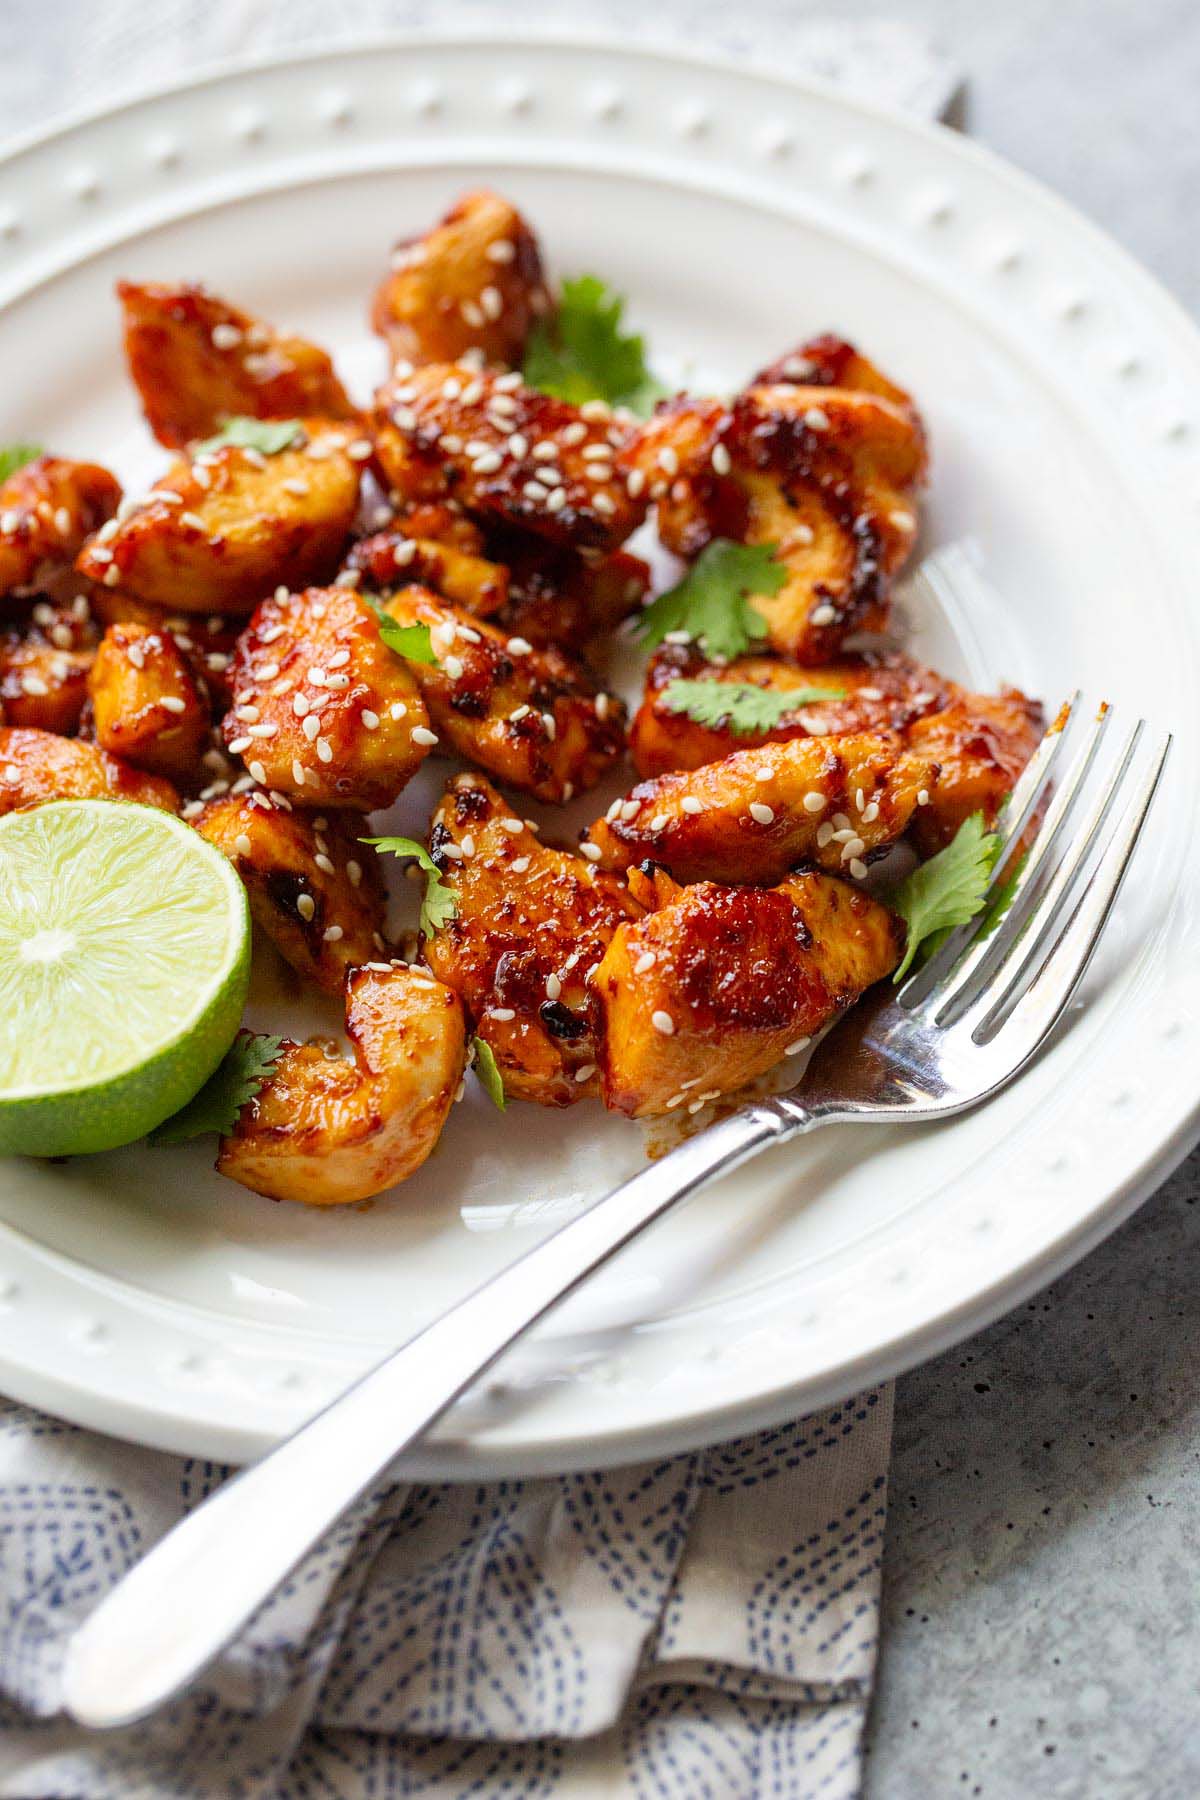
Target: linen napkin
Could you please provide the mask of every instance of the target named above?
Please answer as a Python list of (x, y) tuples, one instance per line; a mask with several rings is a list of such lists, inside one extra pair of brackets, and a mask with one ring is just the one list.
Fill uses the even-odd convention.
[[(892, 1394), (887, 1386), (779, 1429), (705, 1451), (613, 1472), (481, 1485), (433, 1486), (384, 1481), (339, 1524), (195, 1691), (145, 1724), (104, 1736), (76, 1728), (58, 1711), (61, 1662), (70, 1634), (129, 1566), (230, 1472), (220, 1466), (125, 1446), (0, 1399), (0, 1800), (391, 1800), (395, 1796), (602, 1800), (630, 1795), (688, 1800), (849, 1800), (861, 1791), (860, 1749), (875, 1660)], [(506, 24), (506, 10), (485, 0), (459, 0), (452, 11), (428, 0), (155, 0), (58, 0), (54, 8), (0, 10), (0, 113), (13, 131), (49, 122), (56, 109), (118, 97), (123, 84), (168, 81), (222, 57), (349, 40), (390, 27), (473, 28)], [(653, 35), (762, 58), (934, 116), (950, 105), (959, 82), (948, 62), (901, 24), (786, 17), (768, 3), (732, 18), (721, 0), (656, 9)], [(613, 0), (587, 19), (627, 41), (649, 35), (642, 0)], [(561, 10), (521, 9), (521, 29), (564, 24)]]

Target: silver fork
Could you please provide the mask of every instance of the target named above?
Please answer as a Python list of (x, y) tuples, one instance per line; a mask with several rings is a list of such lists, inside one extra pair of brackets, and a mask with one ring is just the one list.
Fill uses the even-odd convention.
[[(991, 891), (1011, 881), (1012, 897), (998, 924), (985, 913), (951, 937), (932, 960), (899, 988), (882, 987), (818, 1045), (797, 1092), (745, 1105), (600, 1199), (387, 1358), (272, 1453), (227, 1484), (176, 1526), (110, 1594), (73, 1639), (64, 1674), (64, 1704), (85, 1725), (113, 1728), (144, 1716), (179, 1691), (205, 1668), (350, 1504), (530, 1327), (641, 1231), (696, 1189), (762, 1151), (825, 1123), (935, 1120), (975, 1106), (1009, 1082), (1046, 1040), (1084, 973), (1116, 898), (1159, 782), (1170, 739), (1146, 756), (1140, 721), (1096, 780), (1093, 776), (1112, 717), (1105, 707), (1084, 725), (1076, 703), (1046, 736), (1005, 809)], [(1083, 742), (1067, 761), (1068, 729)]]

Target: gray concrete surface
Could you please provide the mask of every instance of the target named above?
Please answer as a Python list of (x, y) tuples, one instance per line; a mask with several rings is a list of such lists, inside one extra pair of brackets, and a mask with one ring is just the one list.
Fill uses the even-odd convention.
[[(933, 1800), (963, 1794), (998, 1800), (1187, 1800), (1200, 1793), (1198, 1553), (1200, 1536), (1200, 1153), (1113, 1239), (1038, 1300), (899, 1384), (882, 1660), (871, 1724), (866, 1800)], [(1200, 179), (1200, 8), (1194, 0), (844, 0), (811, 8), (780, 0), (660, 0), (661, 15), (701, 45), (771, 51), (802, 12), (901, 17), (926, 30), (958, 59), (970, 80), (965, 122), (973, 134), (1061, 191), (1125, 242), (1194, 310), (1200, 303), (1200, 240), (1192, 210)], [(56, 75), (75, 33), (103, 31), (95, 0), (59, 0), (50, 8), (19, 0), (0, 9), (0, 127), (32, 124), (67, 97)], [(491, 18), (504, 11), (498, 0), (396, 0), (396, 21)], [(560, 17), (631, 26), (645, 17), (644, 0), (563, 1)], [(90, 74), (137, 80), (88, 54)]]

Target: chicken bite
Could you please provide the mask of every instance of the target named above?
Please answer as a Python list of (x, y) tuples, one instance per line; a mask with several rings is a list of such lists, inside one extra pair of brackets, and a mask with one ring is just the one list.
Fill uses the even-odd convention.
[(121, 500), (121, 486), (109, 472), (99, 465), (41, 454), (15, 471), (0, 486), (0, 595), (38, 588), (70, 569), (86, 539), (110, 522)]
[[(925, 433), (912, 402), (845, 344), (841, 371), (865, 382), (860, 386), (805, 385), (795, 380), (754, 384), (725, 408), (714, 401), (677, 400), (664, 404), (618, 455), (618, 470), (643, 478), (658, 503), (659, 532), (666, 546), (691, 560), (716, 536), (774, 548), (788, 578), (776, 594), (749, 597), (766, 622), (772, 647), (807, 663), (829, 662), (852, 632), (881, 629), (887, 620), (890, 580), (907, 558), (918, 532), (914, 496), (926, 473)], [(825, 370), (839, 365), (827, 349)]]
[(939, 767), (936, 787), (931, 790), (931, 803), (914, 820), (916, 848), (924, 858), (949, 843), (965, 819), (978, 810), (989, 828), (994, 825), (1000, 808), (1036, 749), (1046, 728), (1043, 707), (1014, 688), (1006, 688), (996, 697), (957, 691), (941, 709), (926, 713), (912, 723), (905, 737), (915, 753), (930, 758)]
[(328, 992), (341, 992), (347, 971), (385, 953), (386, 897), (377, 857), (361, 846), (362, 818), (294, 811), (260, 790), (210, 800), (190, 822), (233, 863), (247, 888), (252, 917), (296, 972)]
[(517, 374), (499, 376), (443, 362), (396, 376), (378, 392), (372, 417), (377, 455), (392, 487), (405, 503), (455, 500), (479, 520), (522, 528), (559, 545), (600, 552), (615, 551), (643, 520), (647, 503), (642, 480), (616, 471), (614, 457), (630, 434), (600, 401), (579, 408), (523, 386)]
[(0, 634), (0, 718), (14, 726), (72, 735), (76, 731), (87, 696), (88, 672), (96, 652), (97, 635), (86, 600), (60, 606), (44, 598), (26, 604), (21, 621)]
[(101, 748), (148, 772), (186, 785), (196, 775), (201, 756), (211, 738), (211, 713), (208, 689), (170, 633), (130, 622), (108, 626), (86, 682), (92, 703), (95, 739)]
[(154, 632), (169, 634), (191, 665), (197, 680), (208, 687), (215, 710), (223, 713), (232, 697), (227, 676), (238, 639), (246, 623), (244, 616), (212, 614), (205, 617), (183, 614), (139, 600), (116, 589), (97, 588), (91, 596), (91, 610), (104, 626), (132, 622)]
[(827, 874), (805, 872), (769, 889), (723, 887), (707, 881), (688, 888), (660, 910), (619, 926), (592, 981), (598, 1017), (599, 1057), (605, 1106), (633, 1117), (650, 1117), (687, 1105), (692, 1109), (735, 1092), (786, 1056), (804, 1049), (812, 1036), (897, 965), (902, 950), (904, 927), (887, 909), (853, 886)]
[(278, 595), (261, 603), (240, 639), (229, 673), (235, 701), (221, 728), (230, 752), (243, 758), (254, 781), (310, 807), (371, 811), (391, 804), (437, 740), (410, 665), (380, 641), (378, 614), (351, 589), (336, 586)]
[(372, 328), (387, 340), (394, 359), (411, 363), (452, 362), (474, 351), (490, 364), (503, 367), (519, 365), (532, 322), (550, 308), (536, 237), (517, 210), (500, 195), (485, 189), (464, 195), (436, 226), (419, 238), (402, 240), (393, 250), (390, 271), (375, 293), (371, 316)]
[(356, 542), (350, 549), (346, 568), (360, 576), (359, 584), (378, 594), (390, 592), (399, 586), (415, 584), (431, 590), (479, 617), (491, 617), (505, 607), (509, 593), (509, 571), (503, 565), (436, 539), (409, 536), (400, 531), (384, 530)]
[(537, 648), (451, 606), (420, 587), (403, 588), (385, 603), (387, 613), (401, 625), (427, 625), (436, 664), (410, 664), (436, 732), (463, 756), (510, 786), (549, 802), (562, 802), (596, 784), (624, 750), (624, 705), (617, 697), (598, 690), (582, 668), (553, 647)]
[(874, 734), (853, 734), (834, 739), (798, 739), (738, 752), (694, 771), (670, 774), (639, 784), (588, 829), (584, 843), (595, 847), (602, 867), (621, 870), (647, 859), (661, 864), (680, 882), (775, 883), (804, 860), (862, 878), (872, 852), (893, 842), (906, 830), (917, 808), (928, 804), (936, 786), (936, 764), (903, 749), (897, 738)]
[(353, 1059), (330, 1055), (321, 1044), (286, 1042), (274, 1069), (240, 1113), (234, 1132), (222, 1139), (216, 1166), (221, 1174), (266, 1197), (322, 1206), (360, 1202), (397, 1185), (418, 1170), (434, 1149), (463, 1078), (467, 1048), (465, 1017), (459, 997), (422, 970), (402, 964), (368, 964), (347, 974), (345, 1030), (353, 1048)]
[(179, 805), (178, 796), (168, 782), (144, 773), (92, 744), (39, 730), (15, 727), (0, 727), (0, 813), (26, 809), (57, 799), (94, 798), (130, 801), (177, 813)]
[(570, 852), (545, 845), (482, 777), (465, 773), (451, 782), (435, 814), (430, 839), (431, 854), (455, 900), (455, 913), (425, 939), (424, 954), (437, 977), (462, 995), (480, 1037), (490, 1046), (509, 1096), (560, 1107), (599, 1092), (588, 973), (600, 960), (617, 926), (643, 911), (620, 880)]
[[(902, 734), (914, 720), (949, 703), (956, 685), (903, 653), (872, 654), (809, 667), (771, 655), (747, 655), (722, 664), (709, 663), (693, 645), (665, 644), (656, 652), (646, 670), (643, 699), (633, 722), (630, 740), (636, 769), (644, 777), (703, 766), (753, 744), (866, 732)], [(730, 716), (701, 723), (673, 706), (675, 683), (682, 681), (755, 688), (771, 696), (817, 690), (829, 693), (830, 699), (807, 699), (769, 725), (758, 729), (735, 728)]]
[(622, 550), (598, 557), (555, 546), (526, 534), (499, 530), (489, 535), (489, 552), (508, 566), (510, 577), (507, 601), (495, 616), (495, 623), (537, 645), (551, 644), (580, 653), (612, 632), (621, 621), (638, 610), (650, 584), (650, 569), (642, 559)]
[(278, 585), (302, 586), (334, 574), (354, 523), (362, 458), (370, 449), (352, 428), (314, 419), (300, 423), (294, 443), (271, 455), (229, 444), (177, 460), (132, 511), (83, 549), (76, 567), (91, 579), (172, 611), (195, 613), (247, 612)]
[(125, 355), (151, 430), (160, 443), (175, 449), (215, 433), (228, 416), (282, 419), (310, 416), (351, 419), (355, 412), (325, 352), (303, 338), (278, 332), (275, 328), (194, 284), (120, 283), (116, 286), (123, 313)]

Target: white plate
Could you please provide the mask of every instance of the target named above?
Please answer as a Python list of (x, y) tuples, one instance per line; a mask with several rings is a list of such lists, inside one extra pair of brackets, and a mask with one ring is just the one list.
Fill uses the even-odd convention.
[[(246, 69), (125, 106), (20, 149), (0, 165), (0, 352), (6, 380), (3, 433), (101, 457), (138, 480), (157, 467), (122, 370), (111, 285), (117, 275), (196, 278), (331, 345), (364, 395), (381, 368), (364, 312), (391, 238), (419, 228), (471, 182), (491, 180), (528, 211), (559, 270), (595, 269), (631, 297), (633, 315), (672, 374), (694, 364), (730, 384), (815, 328), (843, 330), (916, 393), (931, 426), (934, 468), (925, 543), (974, 537), (1002, 603), (956, 657), (975, 678), (1018, 680), (1054, 701), (1077, 683), (1177, 730), (1177, 750), (1148, 845), (1069, 1027), (1035, 1068), (985, 1110), (937, 1129), (825, 1132), (709, 1191), (625, 1255), (504, 1364), (500, 1379), (458, 1409), (412, 1466), (433, 1475), (500, 1474), (619, 1462), (779, 1421), (927, 1357), (1026, 1296), (1116, 1226), (1183, 1153), (1196, 1133), (1197, 640), (1194, 583), (1200, 472), (1200, 338), (1176, 307), (1120, 250), (1052, 197), (958, 137), (761, 74), (595, 45), (422, 40)], [(169, 1448), (239, 1460), (267, 1446), (372, 1360), (640, 1160), (639, 1132), (584, 1105), (562, 1118), (515, 1104), (503, 1121), (473, 1095), (421, 1175), (370, 1211), (320, 1214), (261, 1200), (210, 1174), (204, 1153), (141, 1150), (59, 1166), (0, 1164), (0, 1382), (12, 1393), (86, 1424)], [(954, 661), (944, 624), (926, 620), (924, 645)]]

